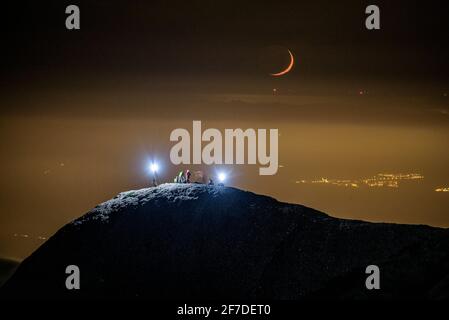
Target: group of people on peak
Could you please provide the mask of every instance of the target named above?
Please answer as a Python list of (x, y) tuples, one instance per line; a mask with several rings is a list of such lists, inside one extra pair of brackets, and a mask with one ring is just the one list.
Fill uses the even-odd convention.
[[(173, 181), (175, 183), (191, 183), (191, 174), (190, 170), (181, 170), (175, 177)], [(214, 181), (210, 178), (209, 177), (207, 185), (214, 185)], [(203, 184), (205, 182), (204, 180)]]
[(191, 174), (190, 170), (183, 171), (183, 170), (178, 173), (178, 174), (174, 179), (174, 183), (190, 183)]

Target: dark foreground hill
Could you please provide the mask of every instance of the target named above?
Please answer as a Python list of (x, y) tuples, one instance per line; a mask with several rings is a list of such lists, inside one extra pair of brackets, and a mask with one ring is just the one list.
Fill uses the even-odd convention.
[[(2, 289), (1, 294), (7, 297), (69, 298), (80, 297), (179, 298), (183, 299), (210, 298), (341, 299), (386, 299), (411, 298), (447, 299), (449, 295), (449, 230), (422, 226), (383, 224), (337, 219), (303, 206), (278, 202), (274, 199), (228, 187), (187, 184), (166, 184), (158, 187), (126, 192), (98, 206), (84, 216), (65, 226), (22, 263), (16, 272)], [(380, 267), (380, 290), (367, 290), (365, 286), (365, 267), (373, 264)], [(76, 265), (80, 268), (81, 290), (67, 290), (65, 286), (67, 265)]]
[(18, 267), (19, 263), (18, 261), (2, 258), (0, 258), (0, 288), (6, 280), (10, 277), (17, 267)]

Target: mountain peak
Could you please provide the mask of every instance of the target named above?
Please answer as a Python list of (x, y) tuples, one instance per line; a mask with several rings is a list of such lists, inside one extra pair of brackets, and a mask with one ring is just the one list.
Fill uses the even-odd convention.
[[(262, 298), (288, 299), (319, 298), (383, 298), (416, 297), (435, 298), (448, 297), (447, 282), (449, 271), (449, 230), (420, 226), (372, 223), (334, 218), (315, 210), (300, 205), (283, 203), (272, 198), (226, 186), (194, 184), (164, 184), (156, 187), (124, 192), (97, 206), (88, 213), (65, 226), (22, 263), (14, 275), (2, 290), (2, 294), (13, 295), (26, 294), (53, 297), (138, 297), (161, 298)], [(378, 265), (382, 275), (382, 290), (368, 291), (365, 286), (365, 268), (370, 265)], [(67, 290), (65, 286), (67, 265), (78, 265), (81, 275), (81, 290)]]

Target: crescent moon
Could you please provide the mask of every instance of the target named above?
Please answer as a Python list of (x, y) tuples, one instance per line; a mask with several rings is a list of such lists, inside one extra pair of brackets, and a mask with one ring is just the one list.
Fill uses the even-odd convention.
[(290, 63), (287, 68), (280, 72), (276, 73), (272, 73), (269, 75), (274, 76), (281, 76), (289, 72), (292, 68), (294, 64), (294, 59), (293, 55), (289, 49), (288, 52), (290, 56)]

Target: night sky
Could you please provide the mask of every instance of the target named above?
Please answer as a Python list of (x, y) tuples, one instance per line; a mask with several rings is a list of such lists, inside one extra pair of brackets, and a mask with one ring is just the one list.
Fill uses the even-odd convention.
[[(337, 217), (449, 227), (449, 193), (442, 191), (449, 187), (449, 13), (447, 1), (344, 1), (178, 1), (20, 1), (20, 4), (2, 4), (1, 32), (2, 46), (0, 100), (0, 189), (0, 257), (23, 258), (66, 223), (120, 192), (149, 186), (151, 179), (146, 166), (154, 158), (161, 164), (161, 180), (170, 182), (177, 171), (188, 168), (171, 165), (169, 133), (179, 127), (191, 130), (192, 120), (202, 120), (204, 128), (279, 128), (279, 172), (274, 176), (258, 176), (258, 166), (242, 165), (226, 166), (232, 186), (272, 196), (279, 200), (307, 205)], [(81, 31), (65, 30), (65, 6), (76, 3), (81, 9)], [(381, 12), (381, 30), (371, 31), (365, 29), (365, 6), (377, 4)], [(289, 63), (288, 49), (296, 59), (292, 71), (282, 77), (272, 78), (269, 73), (281, 70)], [(213, 176), (216, 166), (190, 166), (193, 171), (201, 170)], [(385, 181), (379, 174), (393, 174), (394, 179)]]

